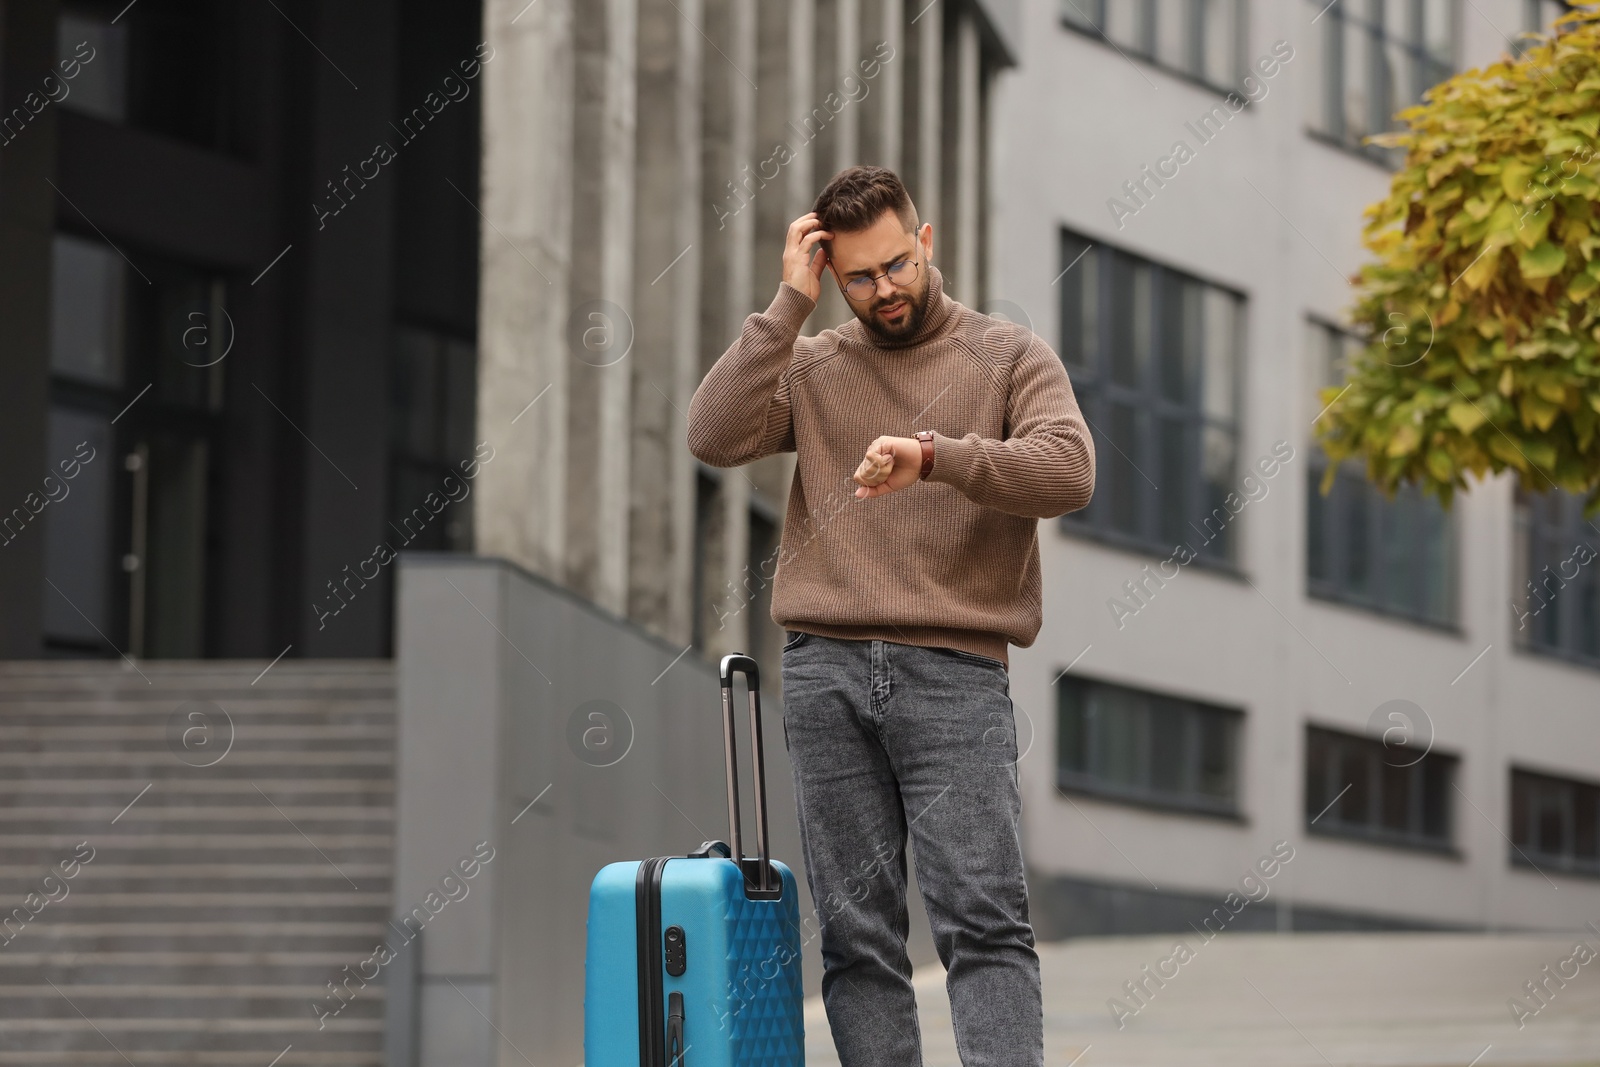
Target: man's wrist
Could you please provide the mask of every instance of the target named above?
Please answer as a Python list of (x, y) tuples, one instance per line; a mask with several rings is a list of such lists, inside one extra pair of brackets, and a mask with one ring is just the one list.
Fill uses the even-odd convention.
[(921, 467), (918, 480), (926, 480), (932, 471), (934, 462), (934, 453), (933, 430), (924, 430), (916, 432), (915, 437), (919, 442), (921, 450)]
[(798, 332), (817, 305), (817, 301), (785, 280), (780, 282), (777, 292), (764, 313)]

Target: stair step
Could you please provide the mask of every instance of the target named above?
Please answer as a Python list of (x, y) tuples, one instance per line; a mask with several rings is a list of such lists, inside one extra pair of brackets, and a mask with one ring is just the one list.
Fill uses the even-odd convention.
[(245, 1067), (261, 1067), (266, 1059), (274, 1059), (267, 1067), (383, 1067), (382, 1053), (376, 1050), (324, 1051), (302, 1053), (298, 1050), (291, 1051), (276, 1060), (269, 1050), (265, 1058), (261, 1051), (244, 1050), (234, 1051), (175, 1050), (158, 1053), (146, 1053), (132, 1049), (128, 1054), (108, 1049), (0, 1051), (0, 1065), (68, 1064), (84, 1066), (106, 1064), (116, 1067), (218, 1067), (235, 1064)]
[(208, 904), (225, 904), (269, 906), (296, 903), (311, 905), (384, 905), (388, 903), (390, 894), (386, 892), (346, 891), (341, 892), (309, 893), (292, 891), (276, 892), (239, 892), (223, 891), (201, 892), (183, 890), (143, 893), (117, 893), (74, 890), (70, 898), (83, 907), (133, 907), (163, 905), (180, 906), (198, 906)]
[(60, 660), (6, 661), (0, 668), (0, 686), (15, 691), (50, 682), (81, 685), (121, 682), (131, 689), (146, 688), (156, 681), (163, 685), (191, 682), (211, 689), (237, 678), (248, 684), (259, 678), (259, 684), (283, 684), (284, 680), (303, 685), (320, 684), (332, 679), (393, 680), (393, 661), (374, 659), (352, 660), (280, 660), (276, 666), (257, 660), (137, 660), (137, 671), (124, 660)]
[[(32, 767), (64, 765), (138, 767), (159, 765), (161, 769), (175, 768), (191, 772), (198, 769), (182, 763), (168, 750), (131, 751), (127, 749), (75, 750), (54, 748), (44, 751), (0, 751), (0, 767)], [(391, 766), (394, 760), (393, 751), (362, 749), (334, 751), (268, 750), (239, 746), (222, 758), (234, 767), (245, 765), (368, 765)]]
[[(328, 879), (344, 889), (371, 890), (379, 883), (388, 881), (387, 877), (360, 882), (349, 874), (343, 863), (378, 863), (392, 858), (392, 850), (386, 848), (343, 851), (323, 849), (320, 858), (317, 851), (309, 846), (293, 849), (272, 849), (266, 851), (250, 848), (247, 843), (237, 844), (230, 850), (206, 850), (206, 855), (197, 857), (193, 848), (174, 848), (146, 854), (142, 858), (159, 862), (180, 862), (202, 858), (223, 862), (237, 862), (245, 859), (276, 860), (303, 865), (321, 858), (327, 863)], [(57, 849), (37, 849), (27, 853), (19, 850), (12, 855), (13, 859), (31, 858), (38, 864), (41, 878), (63, 853)], [(118, 851), (102, 848), (98, 856), (110, 859), (131, 857)], [(237, 887), (232, 883), (206, 890), (214, 893), (235, 891)], [(180, 885), (169, 879), (168, 884), (175, 892), (195, 887)], [(74, 883), (74, 896), (80, 888), (88, 888)]]
[[(337, 793), (356, 793), (375, 805), (391, 806), (395, 786), (392, 777), (372, 772), (370, 777), (284, 777), (254, 776), (247, 782), (231, 781), (225, 777), (176, 776), (158, 782), (161, 794), (188, 793), (197, 797), (220, 797), (229, 793), (250, 793), (251, 797), (258, 797), (263, 792), (272, 797), (294, 793), (317, 793), (322, 796)], [(127, 797), (125, 781), (107, 781), (105, 776), (88, 779), (67, 779), (63, 777), (40, 777), (32, 779), (8, 779), (0, 776), (0, 804), (8, 797), (46, 793), (66, 793), (68, 799), (111, 797)]]
[(364, 921), (152, 921), (125, 920), (90, 922), (71, 921), (51, 922), (38, 928), (41, 932), (61, 937), (135, 933), (141, 936), (169, 935), (186, 938), (227, 934), (250, 936), (282, 936), (315, 935), (368, 937), (373, 929), (373, 923)]
[[(106, 863), (98, 857), (92, 864), (81, 868), (78, 878), (73, 885), (83, 885), (83, 879), (92, 878), (95, 885), (102, 885), (101, 880), (155, 878), (169, 881), (173, 878), (242, 878), (256, 880), (269, 877), (303, 879), (309, 877), (324, 877), (330, 873), (326, 863), (281, 864), (258, 862), (220, 863)], [(353, 877), (357, 875), (388, 877), (393, 868), (389, 863), (341, 865), (343, 870)], [(35, 865), (0, 864), (0, 880), (39, 876), (40, 869)]]
[[(169, 724), (163, 721), (136, 724), (103, 722), (63, 722), (61, 715), (39, 716), (44, 721), (24, 723), (18, 721), (20, 716), (7, 714), (0, 728), (0, 741), (9, 742), (47, 741), (56, 744), (95, 742), (107, 743), (136, 741), (151, 744), (165, 744), (169, 736)], [(314, 740), (319, 742), (357, 740), (393, 741), (395, 735), (392, 727), (376, 723), (261, 723), (248, 720), (241, 731), (240, 716), (235, 716), (235, 728), (251, 741)]]
[[(167, 1001), (230, 999), (306, 1001), (316, 1000), (328, 994), (325, 984), (269, 984), (217, 986), (209, 984), (163, 985), (146, 983), (126, 984), (43, 984), (0, 983), (0, 1000), (54, 997), (58, 999), (64, 994), (73, 1001), (119, 999), (147, 999)], [(370, 985), (362, 994), (362, 999), (372, 996), (382, 1000), (384, 993), (382, 985)]]
[(175, 817), (139, 820), (125, 817), (112, 836), (105, 836), (114, 808), (106, 818), (83, 818), (68, 820), (0, 820), (0, 839), (54, 835), (70, 835), (82, 840), (89, 837), (107, 847), (115, 847), (119, 840), (136, 833), (147, 835), (157, 831), (167, 835), (226, 835), (235, 846), (270, 837), (276, 832), (293, 828), (316, 844), (322, 848), (325, 837), (337, 840), (355, 837), (378, 839), (391, 836), (392, 819), (357, 822), (351, 819), (286, 819), (269, 808), (253, 811), (235, 810), (210, 819)]
[[(87, 902), (75, 904), (73, 914), (84, 921), (175, 922), (192, 918), (196, 921), (291, 921), (342, 920), (370, 922), (374, 941), (384, 936), (384, 924), (389, 915), (388, 901), (376, 902), (348, 900), (336, 904), (329, 902), (312, 905), (297, 901), (275, 904), (248, 904), (219, 903), (204, 905), (178, 905), (166, 904), (142, 905), (135, 911), (124, 906), (110, 907), (93, 905)], [(348, 898), (362, 895), (347, 891)], [(12, 947), (23, 945), (18, 938)]]
[[(183, 885), (199, 893), (220, 893), (229, 896), (239, 893), (352, 893), (351, 885), (334, 870), (325, 869), (313, 878), (187, 878)], [(174, 878), (156, 877), (132, 878), (94, 878), (93, 886), (83, 886), (84, 877), (69, 884), (70, 896), (61, 898), (78, 901), (87, 890), (96, 893), (141, 893), (150, 896), (167, 891), (174, 885)], [(17, 907), (28, 893), (46, 894), (39, 874), (32, 881), (16, 880), (0, 881), (0, 897), (10, 907)], [(371, 893), (392, 893), (394, 886), (390, 885), (389, 872), (376, 875), (350, 875), (350, 881)], [(12, 912), (0, 912), (1, 921)], [(59, 886), (53, 892), (61, 897)], [(340, 868), (349, 874), (349, 866)], [(149, 917), (138, 915), (141, 921)]]
[(14, 947), (0, 953), (0, 971), (23, 970), (40, 967), (66, 967), (82, 968), (93, 964), (140, 968), (185, 966), (229, 968), (328, 968), (329, 977), (345, 965), (359, 963), (366, 955), (352, 956), (352, 952), (331, 950), (290, 952), (206, 950), (77, 951), (16, 951)]
[[(0, 1051), (30, 1051), (34, 1043), (49, 1042), (50, 1047), (84, 1052), (112, 1047), (125, 1064), (172, 1064), (174, 1055), (186, 1051), (204, 1057), (198, 1062), (215, 1063), (215, 1053), (226, 1050), (254, 1056), (258, 1067), (265, 1067), (287, 1045), (315, 1044), (333, 1054), (364, 1057), (377, 1053), (382, 1034), (346, 1025), (337, 1029), (331, 1019), (325, 1032), (317, 1032), (316, 1021), (308, 1010), (307, 1017), (313, 1019), (309, 1032), (298, 1030), (244, 1033), (166, 1032), (145, 1034), (125, 1032), (97, 1033), (92, 1027), (44, 1034), (22, 1032), (8, 1038), (0, 1028)], [(272, 1067), (291, 1065), (292, 1052)], [(31, 1058), (23, 1062), (37, 1062)]]
[[(110, 1032), (189, 1032), (215, 1034), (256, 1032), (271, 1033), (318, 1032), (320, 1020), (308, 1010), (305, 1018), (222, 1018), (218, 1019), (190, 1018), (127, 1018), (99, 1016), (90, 1021), (76, 1015), (57, 1018), (0, 1020), (0, 1041), (7, 1034), (32, 1030)], [(341, 1016), (324, 1019), (326, 1031), (381, 1031), (382, 1019)]]
[[(392, 926), (395, 734), (393, 666), (386, 661), (204, 663), (77, 661), (0, 664), (0, 909), (0, 954), (0, 1067), (52, 1065), (130, 1067), (310, 1067), (381, 1067), (386, 974), (370, 979), (334, 1016), (328, 982), (364, 965), (380, 942), (400, 948), (406, 936)], [(96, 849), (59, 898), (32, 917), (23, 904), (83, 841)], [(211, 713), (206, 749), (185, 749), (174, 735), (190, 702)], [(191, 766), (203, 752), (220, 756), (209, 766)]]
[[(175, 833), (125, 833), (106, 838), (96, 848), (96, 856), (101, 849), (154, 848), (226, 848), (246, 846), (252, 848), (285, 847), (308, 847), (306, 836), (293, 833), (263, 833), (251, 835), (247, 842), (241, 842), (239, 835), (211, 833)], [(42, 833), (38, 834), (0, 833), (0, 849), (19, 847), (40, 847), (70, 849), (84, 840), (80, 835)], [(324, 849), (337, 848), (387, 847), (392, 841), (391, 834), (363, 834), (327, 835), (315, 841), (316, 846)]]
[(115, 819), (119, 822), (214, 822), (261, 817), (261, 810), (275, 817), (280, 825), (287, 816), (301, 826), (301, 819), (317, 819), (321, 821), (394, 822), (394, 810), (371, 805), (279, 805), (277, 814), (257, 797), (253, 806), (249, 801), (224, 808), (212, 805), (159, 805), (147, 797), (132, 808), (125, 809), (107, 805), (21, 807), (12, 805), (0, 805), (0, 822), (39, 821), (43, 819), (64, 819), (71, 822), (101, 821), (104, 825)]
[(137, 923), (127, 923), (121, 932), (73, 936), (56, 934), (48, 928), (22, 927), (5, 946), (5, 952), (18, 951), (36, 954), (75, 953), (84, 957), (137, 955), (150, 952), (258, 954), (268, 952), (284, 954), (333, 953), (340, 958), (340, 966), (354, 966), (371, 956), (375, 948), (383, 939), (383, 930), (368, 923), (356, 924), (367, 928), (364, 932), (335, 935), (326, 933), (296, 936), (275, 934), (218, 936), (202, 935), (142, 934)]
[(218, 1067), (237, 1064), (241, 1067), (261, 1067), (268, 1058), (274, 1061), (266, 1067), (383, 1067), (383, 1058), (380, 1050), (320, 1051), (289, 1051), (277, 1059), (269, 1050), (264, 1058), (262, 1051), (174, 1050), (157, 1053), (145, 1053), (135, 1049), (126, 1054), (106, 1048), (101, 1049), (16, 1051), (0, 1050), (0, 1066), (59, 1064), (87, 1067), (102, 1064), (120, 1067)]

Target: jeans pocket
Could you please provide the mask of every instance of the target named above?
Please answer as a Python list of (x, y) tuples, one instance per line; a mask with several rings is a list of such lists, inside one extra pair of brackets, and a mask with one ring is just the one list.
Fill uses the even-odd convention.
[(797, 647), (806, 641), (812, 635), (803, 631), (786, 631), (787, 636), (781, 651), (786, 652)]

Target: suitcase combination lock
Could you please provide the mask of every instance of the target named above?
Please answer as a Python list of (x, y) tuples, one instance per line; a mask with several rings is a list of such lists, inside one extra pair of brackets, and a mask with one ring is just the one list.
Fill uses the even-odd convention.
[(684, 931), (680, 926), (674, 925), (667, 928), (664, 935), (665, 946), (664, 953), (664, 960), (666, 973), (675, 977), (683, 975), (686, 968), (686, 944)]

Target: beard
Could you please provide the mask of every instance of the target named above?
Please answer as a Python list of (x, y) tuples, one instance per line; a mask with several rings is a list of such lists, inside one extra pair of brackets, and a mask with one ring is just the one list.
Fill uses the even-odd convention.
[[(921, 271), (921, 284), (914, 289), (899, 290), (893, 296), (886, 299), (875, 297), (872, 305), (865, 312), (857, 311), (857, 317), (870, 332), (885, 340), (899, 342), (914, 336), (921, 327), (926, 317), (931, 280), (925, 271)], [(898, 321), (889, 321), (882, 318), (880, 312), (883, 307), (904, 302), (906, 309)]]

